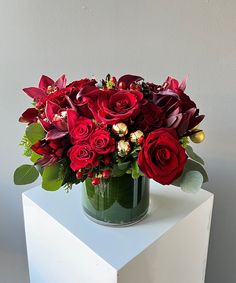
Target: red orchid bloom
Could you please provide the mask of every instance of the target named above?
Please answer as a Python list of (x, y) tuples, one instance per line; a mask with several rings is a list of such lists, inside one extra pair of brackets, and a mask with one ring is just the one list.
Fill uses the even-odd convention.
[(31, 147), (32, 150), (38, 154), (43, 156), (35, 163), (43, 167), (51, 165), (58, 161), (61, 158), (66, 146), (66, 141), (62, 139), (53, 141), (48, 141), (42, 140), (44, 141), (39, 141), (33, 145)]
[(33, 108), (29, 108), (25, 111), (24, 111), (19, 119), (19, 122), (31, 124), (32, 123), (37, 122), (38, 116), (39, 113), (37, 109)]
[(38, 87), (32, 87), (24, 88), (23, 90), (26, 94), (32, 98), (37, 102), (49, 94), (56, 92), (58, 90), (62, 89), (66, 87), (66, 82), (67, 80), (64, 74), (55, 81), (45, 75), (41, 76)]
[(47, 101), (45, 110), (46, 118), (44, 119), (39, 119), (40, 123), (47, 133), (45, 140), (53, 140), (58, 139), (63, 137), (68, 134), (67, 121), (67, 109), (62, 108), (57, 104), (50, 101)]
[(162, 86), (162, 89), (158, 92), (153, 94), (153, 99), (154, 103), (163, 109), (166, 117), (165, 127), (170, 128), (175, 128), (179, 137), (181, 137), (188, 133), (188, 131), (200, 123), (203, 119), (205, 115), (199, 115), (199, 110), (196, 105), (185, 92), (187, 77), (180, 83), (175, 79), (171, 77), (168, 77)]

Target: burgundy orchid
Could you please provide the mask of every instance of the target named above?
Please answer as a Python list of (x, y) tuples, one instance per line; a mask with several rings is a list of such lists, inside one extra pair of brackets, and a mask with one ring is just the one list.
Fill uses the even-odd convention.
[(58, 90), (62, 89), (66, 87), (66, 82), (67, 80), (64, 74), (60, 77), (55, 81), (54, 81), (50, 78), (44, 75), (41, 77), (39, 83), (38, 87), (32, 87), (24, 88), (23, 91), (29, 96), (34, 99), (35, 102), (39, 101), (43, 98), (49, 94), (56, 92)]
[(170, 128), (175, 128), (179, 137), (183, 136), (190, 130), (200, 123), (203, 119), (205, 115), (199, 115), (199, 109), (196, 108), (196, 104), (190, 99), (188, 95), (184, 93), (186, 86), (186, 78), (180, 83), (175, 79), (169, 76), (162, 87), (162, 90), (158, 92), (153, 94), (154, 103), (163, 109), (166, 117), (165, 127)]
[(45, 110), (46, 118), (44, 119), (39, 119), (40, 123), (47, 133), (46, 138), (46, 140), (53, 140), (58, 139), (63, 137), (68, 134), (67, 121), (67, 109), (62, 108), (58, 105), (50, 101), (47, 101)]
[(31, 124), (29, 123), (37, 122), (38, 117), (37, 119), (39, 113), (37, 109), (33, 108), (28, 108), (25, 112), (24, 111), (19, 119), (19, 122), (27, 123)]
[(39, 141), (35, 144), (31, 146), (31, 149), (38, 154), (43, 156), (35, 163), (43, 167), (51, 165), (58, 161), (62, 156), (65, 147), (66, 141), (64, 140), (47, 141), (43, 140), (44, 141)]
[(122, 75), (124, 76), (120, 77), (117, 84), (119, 85), (120, 82), (121, 84), (121, 82), (125, 84), (125, 86), (129, 87), (132, 83), (135, 83), (139, 81), (143, 80), (143, 78), (139, 76), (135, 75), (125, 74), (127, 75)]

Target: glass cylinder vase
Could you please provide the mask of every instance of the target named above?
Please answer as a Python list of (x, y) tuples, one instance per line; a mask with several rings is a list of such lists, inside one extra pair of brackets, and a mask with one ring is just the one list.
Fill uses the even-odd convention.
[(149, 205), (149, 179), (145, 177), (141, 176), (137, 179), (133, 179), (130, 174), (125, 174), (120, 177), (112, 177), (108, 179), (102, 179), (99, 185), (93, 186), (90, 178), (85, 179), (82, 197), (82, 204), (85, 214), (92, 220), (100, 224), (107, 225), (131, 225), (141, 220), (147, 213)]

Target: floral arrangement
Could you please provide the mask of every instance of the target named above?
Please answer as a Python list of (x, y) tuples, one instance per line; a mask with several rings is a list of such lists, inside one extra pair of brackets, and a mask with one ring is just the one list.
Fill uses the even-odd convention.
[(64, 74), (56, 82), (44, 75), (40, 79), (38, 87), (31, 87), (22, 89), (33, 101), (33, 107), (27, 109), (18, 120), (27, 124), (26, 130), (20, 145), (24, 146), (24, 154), (29, 157), (33, 164), (24, 164), (16, 169), (14, 175), (14, 184), (27, 184), (32, 182), (42, 175), (42, 187), (47, 190), (56, 190), (63, 186), (68, 190), (75, 184), (82, 182), (87, 178), (91, 178), (92, 183), (95, 187), (103, 180), (107, 180), (111, 177), (118, 177), (124, 174), (131, 174), (134, 179), (142, 175), (152, 179), (163, 185), (173, 184), (179, 186), (185, 191), (197, 191), (208, 178), (203, 166), (205, 162), (191, 149), (190, 142), (199, 143), (204, 140), (205, 134), (198, 126), (205, 116), (200, 114), (196, 105), (185, 92), (186, 84), (186, 79), (180, 82), (169, 76), (163, 84), (146, 83), (142, 77), (133, 75), (125, 75), (117, 79), (109, 75), (104, 80), (98, 81), (94, 79), (82, 79), (68, 84)]

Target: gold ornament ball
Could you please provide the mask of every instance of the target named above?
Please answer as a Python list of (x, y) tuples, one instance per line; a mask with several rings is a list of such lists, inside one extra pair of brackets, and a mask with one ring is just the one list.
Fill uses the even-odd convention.
[(143, 132), (139, 130), (136, 131), (130, 134), (130, 141), (133, 143), (137, 143), (138, 145), (144, 136)]
[(121, 137), (125, 136), (128, 132), (128, 128), (126, 124), (124, 123), (116, 123), (118, 124), (114, 124), (112, 127), (113, 132)]
[(131, 148), (129, 142), (124, 140), (120, 140), (117, 145), (118, 150), (118, 154), (121, 158), (122, 157), (126, 156), (129, 152)]
[(205, 138), (205, 134), (204, 131), (200, 130), (202, 131), (199, 131), (191, 135), (190, 136), (191, 141), (195, 143), (199, 143), (203, 142)]

